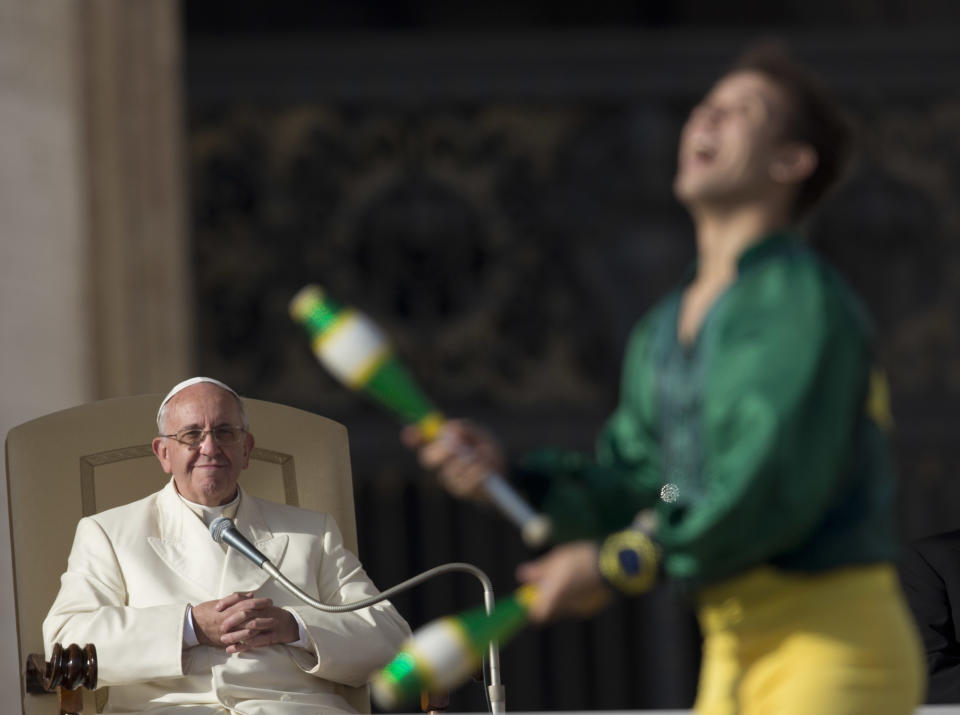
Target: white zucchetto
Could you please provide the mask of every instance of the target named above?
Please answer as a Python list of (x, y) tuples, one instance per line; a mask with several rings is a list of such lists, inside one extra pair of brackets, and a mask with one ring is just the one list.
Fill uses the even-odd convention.
[(229, 386), (222, 382), (213, 378), (201, 376), (196, 376), (183, 381), (174, 386), (168, 393), (159, 406), (157, 416), (157, 421), (158, 429), (161, 428), (160, 421), (161, 415), (164, 407), (170, 400), (175, 395), (186, 388), (199, 383), (211, 383), (231, 393), (236, 396), (238, 400), (241, 400), (239, 394)]

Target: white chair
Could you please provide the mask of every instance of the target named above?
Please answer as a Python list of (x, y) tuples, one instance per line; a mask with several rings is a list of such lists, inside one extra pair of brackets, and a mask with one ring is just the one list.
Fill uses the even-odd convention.
[[(168, 479), (152, 452), (151, 443), (156, 434), (155, 417), (162, 395), (145, 395), (94, 402), (54, 413), (17, 426), (7, 434), (6, 454), (18, 641), (20, 664), (24, 664), (31, 653), (43, 654), (41, 624), (59, 589), (59, 575), (64, 571), (77, 520), (84, 516), (139, 499), (161, 488)], [(256, 440), (250, 466), (240, 477), (245, 490), (259, 497), (332, 513), (341, 529), (346, 547), (357, 553), (353, 492), (347, 432), (341, 424), (309, 412), (265, 401), (246, 399), (245, 404)], [(28, 694), (21, 678), (21, 698), (23, 715), (46, 715), (60, 712), (56, 696)], [(361, 712), (370, 712), (367, 688), (342, 688), (343, 695)], [(84, 712), (92, 713), (106, 702), (106, 692), (84, 692)]]

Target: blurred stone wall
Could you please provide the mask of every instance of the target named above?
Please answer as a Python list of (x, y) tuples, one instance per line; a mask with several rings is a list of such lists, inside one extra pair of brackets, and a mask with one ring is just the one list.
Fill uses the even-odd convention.
[[(92, 400), (164, 390), (193, 369), (191, 278), (188, 272), (181, 60), (181, 20), (176, 0), (73, 0), (9, 0), (0, 3), (0, 335), (4, 336), (0, 357), (0, 435), (26, 420)], [(36, 642), (40, 630), (17, 632), (5, 465), (0, 463), (0, 665), (0, 686), (9, 713), (21, 694), (23, 663), (18, 645)]]

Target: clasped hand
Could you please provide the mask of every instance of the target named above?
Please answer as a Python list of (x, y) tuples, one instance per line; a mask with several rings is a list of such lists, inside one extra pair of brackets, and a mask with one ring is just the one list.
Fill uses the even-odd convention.
[(191, 609), (195, 631), (200, 644), (225, 648), (227, 653), (239, 653), (274, 644), (295, 642), (299, 637), (299, 628), (296, 620), (291, 613), (274, 605), (271, 599), (238, 592), (217, 600), (197, 604)]

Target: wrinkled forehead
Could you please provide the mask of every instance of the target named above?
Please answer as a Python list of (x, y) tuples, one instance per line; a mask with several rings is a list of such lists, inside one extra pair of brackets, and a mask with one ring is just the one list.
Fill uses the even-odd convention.
[(239, 399), (233, 393), (209, 383), (201, 383), (186, 388), (174, 395), (166, 405), (166, 428), (172, 431), (194, 426), (213, 426), (223, 424), (241, 425), (243, 421), (243, 412)]

